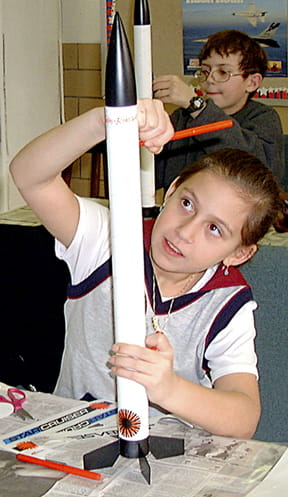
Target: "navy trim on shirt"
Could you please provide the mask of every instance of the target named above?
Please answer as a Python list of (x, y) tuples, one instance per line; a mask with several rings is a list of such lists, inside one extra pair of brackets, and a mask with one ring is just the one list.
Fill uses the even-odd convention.
[(93, 271), (87, 278), (76, 285), (69, 284), (67, 290), (67, 298), (71, 299), (75, 299), (80, 298), (89, 293), (95, 288), (108, 278), (112, 276), (112, 258), (110, 257), (107, 261), (103, 263), (100, 267)]
[[(244, 304), (254, 299), (250, 288), (241, 288), (237, 294), (232, 297), (220, 311), (215, 318), (213, 323), (206, 337), (205, 344), (205, 349), (204, 354), (211, 343), (219, 333), (223, 329), (224, 329)], [(208, 372), (210, 371), (207, 360), (204, 356), (202, 366), (205, 371)]]

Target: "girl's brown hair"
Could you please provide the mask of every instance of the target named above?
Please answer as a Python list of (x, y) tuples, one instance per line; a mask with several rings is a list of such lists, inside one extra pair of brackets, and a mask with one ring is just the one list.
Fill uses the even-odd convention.
[(276, 180), (270, 170), (261, 163), (257, 158), (250, 154), (241, 150), (236, 149), (224, 148), (203, 156), (193, 164), (184, 169), (176, 181), (176, 188), (183, 183), (193, 175), (201, 171), (205, 170), (226, 179), (232, 183), (238, 195), (241, 195), (246, 202), (251, 204), (251, 211), (242, 229), (241, 235), (243, 244), (247, 246), (257, 243), (266, 233), (271, 225), (274, 223), (281, 209), (280, 190)]

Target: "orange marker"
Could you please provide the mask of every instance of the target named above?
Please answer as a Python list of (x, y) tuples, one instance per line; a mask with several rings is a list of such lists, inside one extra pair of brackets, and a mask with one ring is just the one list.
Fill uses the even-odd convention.
[(21, 461), (46, 467), (52, 469), (79, 476), (91, 479), (98, 480), (98, 481), (102, 479), (102, 474), (98, 473), (67, 465), (48, 460), (38, 458), (24, 454), (17, 454), (16, 459)]
[[(170, 141), (174, 141), (180, 139), (186, 138), (188, 137), (206, 133), (210, 132), (224, 129), (229, 128), (233, 126), (233, 120), (222, 120), (224, 121), (219, 121), (203, 125), (190, 128), (188, 128), (181, 130), (175, 132)], [(141, 141), (140, 142), (140, 146), (143, 146), (145, 142)]]
[[(154, 332), (157, 334), (164, 334), (164, 332), (162, 331), (158, 330)], [(156, 346), (153, 346), (149, 349), (154, 350), (158, 350)]]

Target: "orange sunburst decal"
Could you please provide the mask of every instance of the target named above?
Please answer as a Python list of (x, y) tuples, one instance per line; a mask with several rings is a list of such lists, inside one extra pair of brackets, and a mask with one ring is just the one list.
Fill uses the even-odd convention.
[(28, 441), (22, 441), (18, 443), (15, 448), (17, 449), (15, 450), (24, 451), (22, 450), (33, 449), (37, 447), (37, 446), (34, 442)]
[(136, 435), (140, 429), (141, 423), (140, 419), (138, 415), (132, 411), (125, 409), (121, 409), (118, 414), (119, 424), (119, 429), (121, 434), (126, 437), (132, 437)]

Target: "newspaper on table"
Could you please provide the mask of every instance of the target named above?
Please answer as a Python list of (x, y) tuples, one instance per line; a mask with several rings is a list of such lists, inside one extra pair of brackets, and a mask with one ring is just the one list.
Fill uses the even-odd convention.
[[(8, 497), (39, 497), (43, 495), (50, 497), (84, 496), (97, 497), (161, 497), (238, 497), (245, 496), (261, 487), (278, 468), (287, 465), (288, 457), (286, 447), (281, 445), (257, 441), (215, 436), (199, 428), (194, 428), (170, 415), (159, 418), (151, 418), (150, 433), (157, 436), (183, 438), (185, 442), (185, 455), (158, 460), (151, 454), (147, 456), (151, 469), (152, 482), (149, 486), (141, 474), (138, 460), (119, 457), (112, 467), (99, 470), (103, 477), (99, 482), (61, 473), (18, 461), (13, 473), (18, 475), (29, 474), (29, 480), (34, 482), (34, 491), (38, 485), (38, 493), (26, 493), (13, 494)], [(1, 448), (9, 452), (10, 461), (13, 454), (20, 451), (40, 457), (59, 461), (74, 466), (83, 467), (83, 454), (110, 443), (118, 437), (115, 404), (96, 402), (96, 408), (92, 403), (60, 398), (52, 395), (28, 392), (25, 407), (37, 420), (28, 424), (19, 420), (16, 428), (14, 419), (11, 431), (7, 426), (7, 418), (0, 420)], [(288, 479), (287, 472), (282, 471), (280, 480), (287, 490)], [(0, 497), (8, 496), (8, 492), (2, 494), (3, 483), (0, 470)], [(47, 485), (47, 474), (51, 479)], [(6, 419), (6, 430), (3, 424)], [(279, 476), (275, 479), (279, 484)]]
[[(50, 459), (74, 466), (81, 467), (84, 453), (106, 443), (111, 441), (111, 437), (117, 437), (117, 404), (102, 400), (89, 402), (64, 398), (49, 394), (34, 392), (26, 392), (25, 410), (33, 416), (34, 420), (28, 420), (24, 421), (15, 414), (0, 419), (0, 449), (16, 453), (20, 452), (44, 459)], [(0, 382), (0, 395), (6, 394), (8, 386)]]

